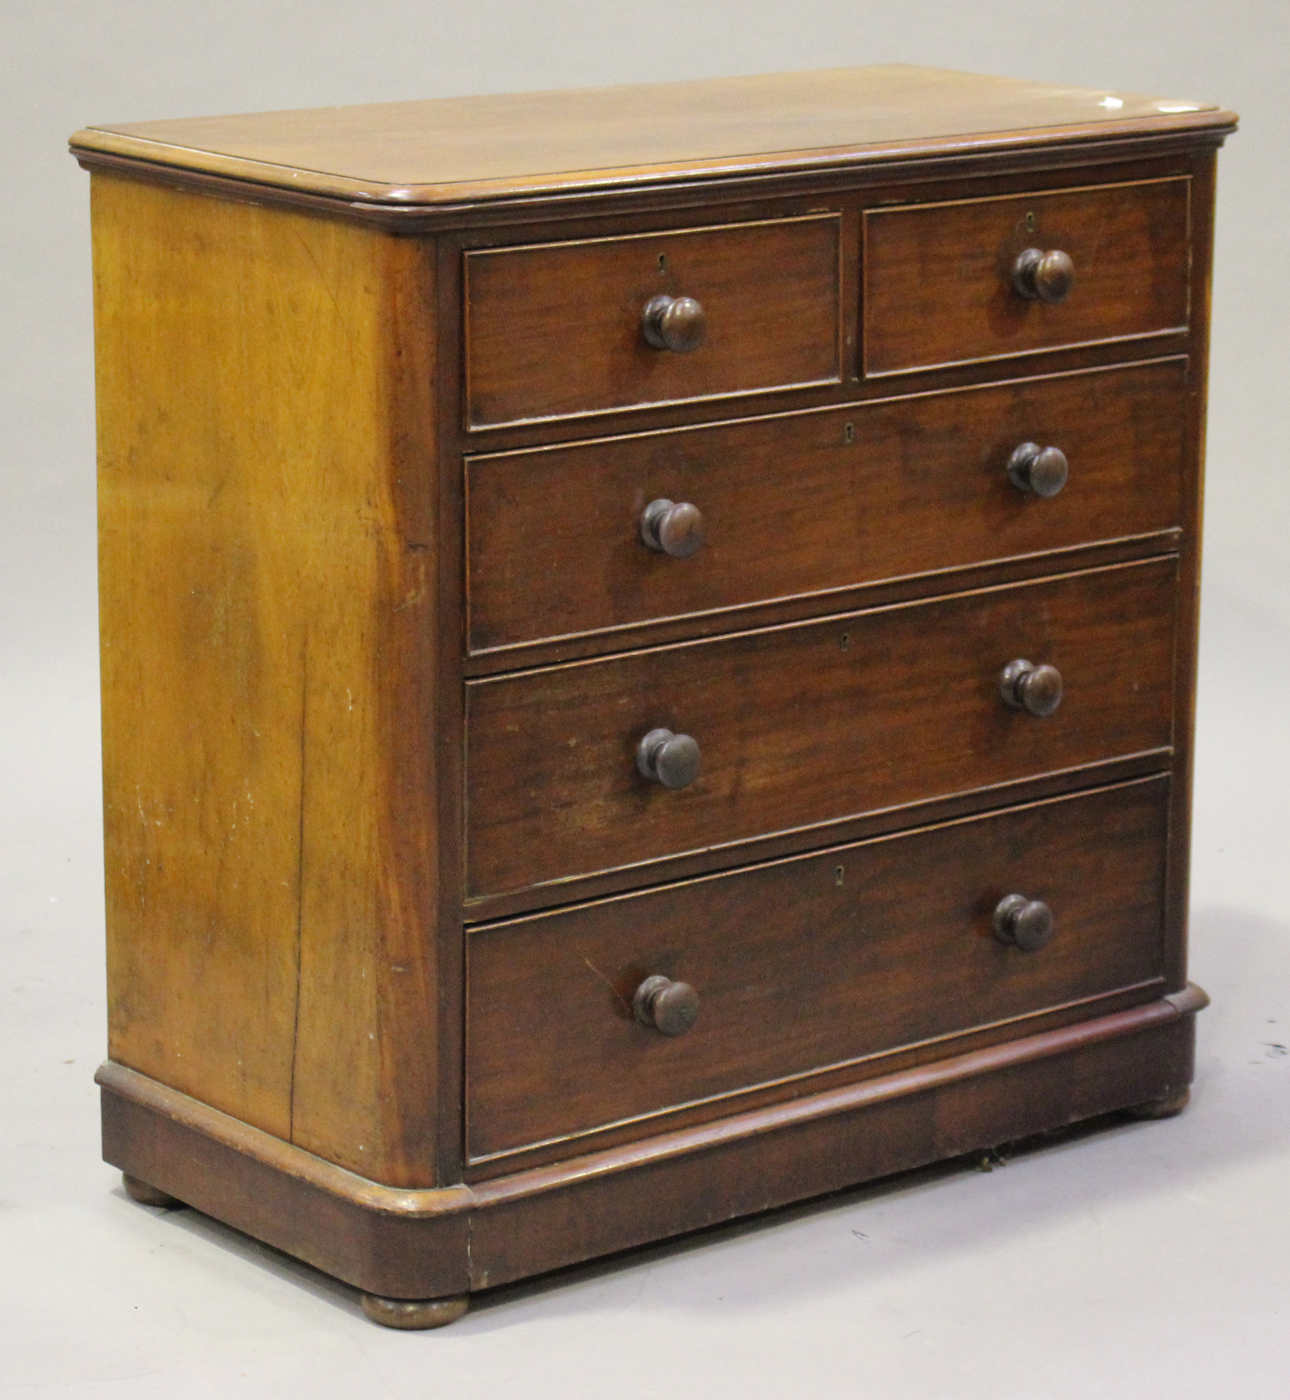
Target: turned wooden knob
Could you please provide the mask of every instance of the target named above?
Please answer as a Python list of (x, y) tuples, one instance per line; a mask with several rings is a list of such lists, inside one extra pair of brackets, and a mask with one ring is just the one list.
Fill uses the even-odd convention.
[(685, 353), (697, 349), (703, 342), (706, 332), (706, 313), (698, 301), (689, 297), (674, 298), (666, 295), (657, 295), (648, 301), (642, 315), (642, 331), (647, 342), (656, 349)]
[(675, 503), (666, 499), (658, 499), (647, 505), (640, 519), (640, 537), (649, 548), (675, 558), (681, 559), (691, 557), (704, 542), (704, 524), (702, 514), (696, 506), (687, 502)]
[(1013, 265), (1012, 282), (1016, 291), (1027, 300), (1036, 300), (1051, 304), (1061, 302), (1069, 293), (1074, 283), (1074, 266), (1070, 257), (1061, 250), (1044, 251), (1036, 248), (1029, 248), (1019, 254)]
[(676, 734), (665, 728), (658, 728), (648, 732), (640, 741), (637, 748), (637, 762), (640, 772), (646, 777), (671, 789), (685, 788), (695, 781), (701, 771), (701, 754), (697, 742), (688, 735)]
[(1060, 492), (1067, 481), (1069, 466), (1066, 456), (1060, 449), (1052, 446), (1041, 448), (1036, 443), (1026, 442), (1017, 447), (1010, 456), (1007, 467), (1009, 479), (1018, 490), (1046, 498), (1054, 496)]
[(1039, 717), (1051, 715), (1061, 703), (1063, 692), (1063, 682), (1059, 671), (1051, 665), (1035, 666), (1027, 660), (1019, 659), (1009, 663), (1000, 674), (1000, 692), (1004, 700), (1012, 707), (1025, 710), (1032, 715)]
[(638, 1021), (669, 1036), (679, 1035), (690, 1029), (697, 1017), (699, 1009), (699, 997), (694, 988), (685, 982), (675, 982), (662, 975), (653, 975), (646, 978), (637, 989), (633, 998), (633, 1011)]
[(1041, 901), (1027, 899), (1024, 895), (1013, 893), (1001, 900), (994, 911), (993, 922), (995, 935), (1003, 942), (1015, 946), (1024, 951), (1035, 951), (1045, 946), (1054, 934), (1054, 922), (1051, 909)]

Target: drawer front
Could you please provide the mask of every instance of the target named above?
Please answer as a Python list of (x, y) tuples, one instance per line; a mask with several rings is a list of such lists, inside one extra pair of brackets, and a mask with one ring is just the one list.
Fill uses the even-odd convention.
[[(825, 215), (704, 229), (469, 252), (465, 259), (468, 424), (479, 427), (837, 381), (840, 375), (839, 216)], [(650, 345), (641, 324), (646, 304), (658, 296), (695, 299), (703, 309), (707, 333), (697, 349), (680, 352)]]
[[(851, 587), (860, 584), (1179, 527), (1187, 362), (1178, 359), (815, 412), (474, 458), (467, 462), (470, 649), (475, 651)], [(642, 542), (640, 523), (644, 509), (657, 499), (694, 505), (703, 517), (703, 544), (689, 557), (673, 557)], [(1026, 442), (1058, 447), (1068, 459), (1070, 476), (1060, 493), (1045, 499), (1012, 485), (1006, 468), (1013, 451)]]
[[(1171, 739), (1176, 560), (1167, 558), (1062, 577), (467, 683), (467, 858), (469, 894), (477, 897), (804, 827), (1167, 746)], [(688, 787), (669, 789), (641, 775), (636, 762), (638, 742), (657, 727), (691, 736), (701, 749), (702, 772)], [(1000, 696), (1000, 670), (1017, 659), (1058, 668), (1066, 686), (1059, 709), (1043, 718), (1008, 706)]]
[[(1175, 178), (1141, 183), (873, 211), (865, 215), (864, 270), (864, 366), (869, 376), (1186, 330), (1189, 317), (1189, 178)], [(1065, 299), (1054, 304), (1028, 299), (1014, 288), (1012, 274), (1017, 256), (1029, 248), (1064, 251), (1074, 263), (1074, 283)]]
[[(1167, 779), (1158, 778), (1064, 799), (480, 929), (470, 934), (467, 1027), (468, 1143), (473, 1160), (941, 1037), (1146, 983), (1161, 976)], [(634, 993), (649, 975), (688, 983), (698, 994), (698, 1017), (683, 1034), (667, 1036), (633, 1017)], [(993, 930), (995, 908), (1010, 893), (1047, 904), (1053, 915), (1052, 941), (1032, 952), (1001, 942)]]

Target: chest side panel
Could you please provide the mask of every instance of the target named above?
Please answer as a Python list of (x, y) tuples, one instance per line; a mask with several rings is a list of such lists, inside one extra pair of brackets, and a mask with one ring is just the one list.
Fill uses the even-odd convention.
[(94, 202), (100, 458), (102, 667), (111, 1057), (264, 1129), (380, 1178), (416, 1180), (428, 1149), (427, 1099), (405, 1100), (391, 1066), (432, 1059), (427, 921), (435, 875), (432, 739), (424, 689), (432, 680), (425, 619), (434, 613), (432, 478), (428, 259), (423, 245), (288, 211), (221, 201), (128, 180), (96, 176)]

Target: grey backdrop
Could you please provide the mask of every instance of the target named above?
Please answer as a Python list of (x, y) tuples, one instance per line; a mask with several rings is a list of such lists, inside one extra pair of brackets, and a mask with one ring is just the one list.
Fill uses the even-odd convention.
[[(1285, 0), (1047, 0), (880, 4), (872, 0), (700, 0), (428, 3), (243, 0), (183, 5), (152, 0), (4, 0), (0, 15), (0, 494), (3, 878), (0, 925), (0, 1395), (123, 1397), (506, 1393), (528, 1397), (865, 1395), (901, 1397), (1284, 1396), (1290, 1349), (1290, 1226), (1284, 1192), (1290, 1147), (1290, 894), (1285, 696), (1290, 685), (1290, 567), (1285, 544), (1290, 487), (1284, 455), (1290, 268), (1290, 7)], [(1244, 119), (1220, 161), (1193, 905), (1194, 973), (1216, 997), (1203, 1018), (1196, 1104), (1181, 1120), (1113, 1130), (979, 1176), (929, 1173), (882, 1192), (865, 1191), (541, 1286), (515, 1289), (442, 1334), (381, 1333), (359, 1318), (350, 1293), (187, 1212), (167, 1219), (127, 1203), (98, 1159), (92, 1070), (104, 1047), (95, 621), (92, 373), (87, 180), (64, 151), (67, 134), (84, 123), (896, 61), (1223, 102)]]

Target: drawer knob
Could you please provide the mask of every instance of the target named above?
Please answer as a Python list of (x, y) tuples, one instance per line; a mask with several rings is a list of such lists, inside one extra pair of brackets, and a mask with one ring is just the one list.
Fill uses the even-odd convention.
[(689, 297), (674, 298), (667, 295), (657, 295), (648, 301), (642, 314), (642, 331), (647, 342), (656, 349), (685, 353), (697, 349), (703, 342), (706, 332), (706, 313), (698, 301)]
[(1074, 266), (1070, 257), (1061, 250), (1044, 251), (1034, 248), (1028, 248), (1019, 254), (1013, 266), (1012, 282), (1015, 289), (1024, 299), (1054, 304), (1063, 301), (1071, 290), (1074, 280)]
[(999, 687), (1003, 699), (1012, 707), (1025, 710), (1036, 717), (1045, 717), (1052, 714), (1060, 705), (1063, 694), (1063, 682), (1060, 672), (1050, 664), (1036, 666), (1027, 660), (1019, 659), (1009, 663), (1000, 674)]
[(658, 499), (647, 505), (640, 519), (640, 537), (649, 548), (674, 558), (683, 559), (692, 556), (704, 543), (704, 523), (700, 509), (687, 502), (675, 503), (666, 499)]
[(699, 775), (701, 767), (701, 756), (698, 744), (692, 737), (684, 734), (675, 734), (664, 727), (650, 730), (640, 741), (637, 748), (637, 766), (644, 776), (672, 790), (688, 787)]
[(1041, 448), (1036, 443), (1026, 442), (1017, 447), (1010, 456), (1007, 467), (1009, 479), (1019, 491), (1032, 493), (1042, 498), (1049, 498), (1059, 493), (1066, 483), (1069, 469), (1067, 458), (1061, 450), (1052, 446)]
[(1035, 951), (1045, 946), (1053, 938), (1054, 922), (1051, 909), (1041, 901), (1027, 899), (1024, 895), (1014, 893), (1006, 896), (996, 907), (993, 918), (994, 931), (999, 940), (1025, 951)]
[(646, 978), (637, 989), (633, 998), (633, 1011), (638, 1021), (669, 1036), (679, 1035), (690, 1029), (697, 1017), (699, 1009), (699, 997), (694, 988), (685, 982), (675, 982), (662, 975), (653, 975)]

